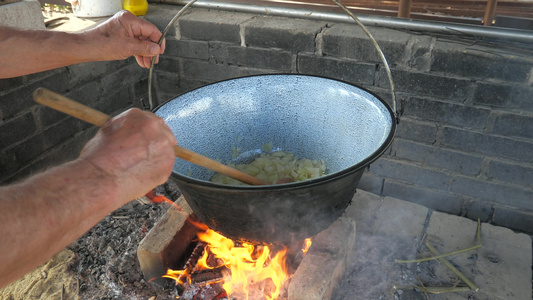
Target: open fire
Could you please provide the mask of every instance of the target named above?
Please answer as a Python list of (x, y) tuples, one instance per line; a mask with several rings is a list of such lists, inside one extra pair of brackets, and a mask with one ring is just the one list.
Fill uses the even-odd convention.
[[(198, 224), (199, 220), (193, 213), (185, 199), (181, 196), (143, 240), (137, 250), (140, 266), (147, 281), (166, 287), (170, 280), (161, 276), (171, 277), (176, 284), (176, 289), (170, 292), (181, 300), (201, 299), (206, 300), (254, 300), (259, 299), (296, 300), (331, 300), (333, 291), (338, 287), (355, 246), (355, 222), (351, 219), (341, 217), (329, 227), (312, 237), (312, 247), (311, 240), (303, 240), (292, 242), (284, 247), (280, 245), (256, 246), (229, 240), (213, 232), (208, 232), (205, 224)], [(221, 249), (228, 252), (244, 253), (244, 259), (230, 259), (225, 261), (213, 254)], [(248, 271), (248, 265), (254, 266), (252, 273), (238, 273), (242, 270)], [(279, 280), (280, 291), (273, 281)], [(224, 288), (224, 283), (229, 289), (229, 297)], [(278, 270), (284, 271), (278, 276)], [(242, 287), (247, 289), (247, 295)], [(232, 282), (236, 279), (241, 282)]]
[(283, 246), (276, 246), (254, 245), (246, 242), (238, 243), (231, 240), (210, 229), (205, 225), (189, 220), (201, 230), (197, 235), (199, 241), (184, 269), (180, 270), (173, 270), (169, 269), (163, 277), (175, 280), (177, 285), (181, 286), (185, 291), (192, 290), (195, 295), (202, 293), (202, 289), (216, 290), (215, 295), (210, 299), (266, 299), (271, 300), (278, 299), (286, 282), (295, 268), (293, 268), (294, 262), (302, 258), (308, 250), (312, 243), (310, 238), (301, 243), (296, 243), (301, 246), (298, 254), (289, 255), (290, 250)]

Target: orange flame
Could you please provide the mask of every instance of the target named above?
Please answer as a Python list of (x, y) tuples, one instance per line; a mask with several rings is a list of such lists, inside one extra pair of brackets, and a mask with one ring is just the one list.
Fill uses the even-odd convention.
[[(204, 241), (207, 245), (203, 255), (197, 262), (198, 270), (211, 269), (223, 266), (230, 270), (230, 275), (224, 275), (224, 280), (223, 287), (229, 297), (232, 294), (238, 294), (247, 299), (250, 297), (249, 292), (251, 286), (263, 282), (270, 281), (270, 293), (266, 292), (265, 299), (272, 300), (277, 299), (284, 283), (289, 277), (286, 262), (287, 249), (284, 247), (272, 257), (271, 249), (267, 246), (256, 246), (246, 243), (238, 246), (231, 240), (209, 229), (204, 232), (200, 232), (197, 234), (200, 241)], [(190, 283), (190, 276), (191, 270), (176, 271), (172, 270), (168, 270), (167, 274), (162, 276), (176, 280), (179, 284), (183, 284), (185, 276)], [(216, 258), (220, 265), (216, 266), (210, 266), (207, 261), (209, 256), (210, 251)], [(311, 238), (305, 241), (304, 255), (311, 245)]]
[[(161, 277), (173, 279), (179, 284), (184, 284), (184, 282), (182, 280), (183, 276), (180, 275), (185, 275), (187, 274), (187, 270), (173, 270), (169, 269), (168, 271), (167, 269), (167, 274)], [(185, 277), (189, 280), (191, 279), (187, 276)]]
[(312, 239), (311, 238), (307, 238), (306, 240), (305, 238), (304, 244), (304, 248), (302, 250), (303, 254), (305, 255), (308, 251), (312, 243)]

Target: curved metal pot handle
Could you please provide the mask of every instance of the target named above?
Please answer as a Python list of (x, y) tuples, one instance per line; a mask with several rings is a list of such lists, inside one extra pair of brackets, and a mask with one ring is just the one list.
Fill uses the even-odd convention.
[[(158, 42), (158, 44), (160, 47), (167, 33), (181, 15), (197, 0), (192, 0), (186, 4), (172, 19), (166, 27), (163, 32)], [(151, 65), (149, 70), (148, 87), (149, 109), (153, 111), (154, 107), (152, 97), (152, 83), (153, 71), (155, 63), (155, 59), (156, 57), (154, 56), (151, 61)]]
[(398, 110), (398, 107), (396, 97), (395, 86), (392, 77), (391, 71), (389, 65), (385, 56), (383, 52), (377, 42), (368, 30), (357, 17), (342, 4), (337, 0), (332, 0), (333, 2), (347, 13), (362, 29), (371, 41), (378, 52), (381, 60), (385, 67), (386, 72), (388, 77), (391, 89), (391, 93), (393, 106), (393, 112), (396, 118), (396, 122), (398, 123), (401, 115), (401, 110)]
[[(371, 34), (358, 18), (342, 4), (337, 0), (331, 0), (342, 9), (362, 28), (365, 33), (369, 38), (375, 47), (378, 52), (382, 62), (384, 64), (387, 75), (390, 83), (393, 106), (393, 112), (396, 118), (396, 122), (399, 123), (399, 120), (401, 113), (398, 108), (395, 92), (395, 88), (390, 68), (386, 58), (383, 52), (377, 42)], [(159, 39), (158, 44), (161, 45), (169, 29), (173, 26), (176, 21), (196, 0), (191, 0), (176, 14), (166, 27), (162, 34), (161, 38)], [(152, 82), (153, 72), (155, 61), (155, 57), (152, 57), (151, 64), (149, 72), (148, 85), (148, 94), (150, 110), (153, 110), (154, 108), (152, 97)]]

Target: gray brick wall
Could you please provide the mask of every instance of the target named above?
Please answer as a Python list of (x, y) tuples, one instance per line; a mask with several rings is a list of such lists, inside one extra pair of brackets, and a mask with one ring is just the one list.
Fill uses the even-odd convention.
[[(486, 43), (448, 34), (444, 36), (374, 27), (369, 27), (384, 51), (391, 65), (399, 99), (405, 111), (390, 149), (365, 172), (359, 188), (375, 193), (419, 203), (436, 210), (490, 222), (513, 229), (533, 233), (533, 49), (514, 48), (504, 43)], [(370, 42), (356, 25), (251, 14), (192, 8), (178, 20), (167, 36), (167, 50), (156, 69), (153, 89), (158, 103), (162, 103), (184, 92), (214, 81), (255, 74), (286, 73), (312, 74), (339, 79), (365, 87), (390, 101), (390, 87), (383, 68)], [(109, 113), (117, 112), (146, 98), (146, 71), (136, 67), (131, 59), (125, 62), (91, 63), (12, 79), (0, 80), (0, 160), (1, 180), (7, 182), (74, 156), (94, 131), (92, 127), (33, 104), (30, 95), (37, 86), (45, 86)], [(180, 7), (171, 5), (153, 5), (153, 0), (147, 19), (163, 29)]]
[[(442, 36), (373, 27), (368, 27), (383, 49), (392, 69), (398, 96), (404, 106), (404, 113), (391, 148), (364, 173), (359, 188), (385, 196), (391, 196), (425, 205), (436, 210), (482, 220), (515, 229), (533, 233), (533, 92), (532, 85), (533, 51), (521, 49), (517, 51), (505, 44), (489, 44), (450, 35)], [(156, 67), (157, 89), (161, 91), (159, 101), (164, 102), (188, 90), (210, 82), (253, 74), (286, 73), (311, 74), (339, 79), (365, 87), (390, 101), (390, 86), (383, 67), (372, 45), (362, 31), (356, 25), (307, 20), (192, 8), (176, 24), (168, 40), (169, 48), (161, 65)], [(166, 26), (159, 18), (173, 9), (177, 11), (173, 6), (157, 6), (147, 18)]]

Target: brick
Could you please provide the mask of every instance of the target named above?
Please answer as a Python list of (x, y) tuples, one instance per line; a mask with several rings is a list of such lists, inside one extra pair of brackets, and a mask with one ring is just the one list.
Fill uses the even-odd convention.
[(140, 69), (138, 65), (130, 64), (113, 72), (105, 74), (99, 79), (99, 85), (101, 88), (103, 94), (114, 92), (117, 90), (117, 87), (124, 87), (130, 84), (135, 83), (148, 77), (148, 71), (144, 69)]
[(431, 66), (431, 71), (455, 75), (468, 78), (487, 78), (498, 79), (513, 82), (526, 83), (533, 64), (530, 60), (523, 60), (513, 55), (499, 54), (494, 54), (481, 47), (459, 46), (455, 43), (437, 42), (432, 52), (433, 62)]
[(155, 90), (165, 91), (167, 92), (178, 93), (179, 89), (180, 78), (179, 74), (170, 72), (159, 71), (154, 73), (152, 92)]
[[(97, 101), (101, 91), (98, 82), (94, 81), (81, 86), (73, 86), (71, 91), (63, 95), (77, 102), (90, 106)], [(35, 110), (36, 115), (40, 125), (44, 128), (54, 125), (68, 117), (68, 115), (53, 109), (47, 107), (40, 104)]]
[[(38, 106), (35, 110), (36, 117), (38, 121), (39, 128), (45, 128), (53, 125), (63, 120), (69, 116), (65, 114), (49, 107), (41, 105), (42, 106)], [(77, 102), (77, 98), (72, 98), (73, 100), (76, 99)]]
[[(323, 54), (330, 56), (354, 59), (365, 62), (373, 62), (382, 63), (378, 52), (369, 38), (357, 24), (354, 23), (350, 24), (336, 24), (325, 30), (322, 36), (323, 42)], [(392, 29), (369, 27), (367, 28), (378, 43), (387, 60), (390, 65), (396, 65), (401, 59), (404, 53), (410, 34)]]
[(42, 134), (45, 139), (45, 147), (43, 151), (47, 150), (71, 137), (75, 134), (80, 130), (81, 123), (82, 121), (77, 119), (73, 117), (69, 117), (57, 124), (46, 129), (44, 129)]
[(430, 36), (416, 35), (410, 36), (408, 47), (410, 46), (409, 58), (406, 64), (411, 69), (420, 71), (429, 72), (432, 60), (431, 53), (431, 45), (435, 38)]
[(40, 87), (44, 87), (58, 93), (62, 94), (70, 88), (68, 74), (63, 70), (57, 70), (59, 71), (50, 72), (51, 75), (39, 81), (36, 81), (18, 88), (0, 97), (0, 107), (3, 114), (2, 117), (4, 120), (29, 109), (34, 105), (36, 105), (33, 99), (32, 95), (35, 90)]
[(406, 238), (414, 244), (418, 241), (422, 234), (428, 211), (428, 209), (422, 206), (395, 198), (389, 197), (385, 197), (374, 215), (374, 219), (372, 220), (371, 231), (372, 235), (380, 235), (390, 237), (399, 237)]
[(4, 151), (0, 157), (0, 183), (2, 184), (6, 184), (10, 182), (8, 179), (10, 175), (20, 169), (20, 163), (17, 159), (16, 154), (14, 151)]
[[(149, 13), (148, 13), (143, 17), (148, 21), (153, 24), (162, 32), (166, 28), (169, 23), (178, 12), (180, 8), (173, 5), (164, 5), (160, 4), (158, 5), (150, 5), (149, 9)], [(169, 37), (175, 36), (176, 32), (177, 22), (169, 30), (166, 35), (167, 40), (168, 42)], [(154, 2), (153, 0), (149, 2)]]
[(32, 175), (74, 159), (79, 156), (83, 147), (88, 140), (95, 135), (98, 128), (92, 127), (82, 132), (78, 132), (75, 136), (68, 139), (48, 150), (44, 152), (31, 162), (19, 168), (16, 172), (10, 173), (6, 180), (8, 182), (13, 182), (21, 180)]
[(526, 161), (533, 161), (533, 142), (522, 141), (510, 138), (457, 129), (458, 128), (445, 127), (443, 132), (442, 141), (441, 139), (442, 146), (457, 149), (465, 152), (469, 152), (501, 158), (506, 158), (521, 162)]
[(317, 55), (299, 54), (297, 58), (297, 68), (299, 73), (304, 74), (314, 75), (327, 77), (352, 83), (362, 85), (372, 85), (374, 82), (374, 78), (376, 69), (376, 65), (372, 64), (361, 63), (354, 61), (342, 60), (334, 58), (315, 56)]
[(209, 49), (209, 42), (205, 41), (183, 40), (167, 39), (166, 43), (165, 56), (174, 57), (192, 58), (199, 59), (207, 60), (210, 56)]
[(367, 172), (364, 172), (362, 177), (358, 185), (358, 189), (377, 194), (381, 194), (381, 191), (383, 187), (383, 178), (373, 175)]
[(490, 161), (489, 165), (488, 176), (490, 178), (517, 185), (533, 189), (533, 166), (527, 166), (524, 164), (517, 164), (507, 163), (499, 161)]
[[(393, 110), (392, 96), (390, 88), (387, 89), (381, 88), (367, 84), (363, 85), (362, 83), (361, 86), (362, 87), (373, 93), (380, 99), (381, 99)], [(403, 95), (396, 95), (396, 100), (399, 107), (401, 107), (401, 103)], [(375, 83), (370, 83), (373, 84)]]
[(172, 98), (168, 99), (173, 99), (181, 94), (200, 87), (208, 84), (212, 82), (211, 80), (204, 80), (189, 78), (180, 78), (179, 83), (179, 87), (178, 94), (174, 96), (173, 94)]
[[(477, 244), (477, 222), (461, 217), (437, 212), (433, 212), (430, 217), (429, 223), (426, 231), (427, 239), (441, 254), (469, 248)], [(473, 269), (475, 265), (475, 260), (471, 259), (472, 252), (465, 252), (446, 258), (451, 261), (468, 279), (474, 279)], [(435, 267), (435, 277), (442, 280), (450, 276), (450, 270), (441, 264)]]
[(91, 106), (96, 103), (101, 95), (101, 88), (98, 82), (93, 81), (83, 85), (78, 86), (65, 95), (75, 101), (76, 101), (86, 105)]
[(160, 57), (160, 59), (159, 63), (156, 68), (153, 68), (157, 71), (159, 71), (179, 73), (182, 68), (180, 65), (181, 59), (178, 59), (170, 57)]
[[(392, 75), (396, 91), (407, 93), (411, 95), (417, 95), (425, 97), (435, 98), (457, 102), (464, 102), (468, 97), (471, 89), (473, 89), (471, 81), (457, 78), (442, 76), (426, 73), (419, 73), (412, 71), (392, 70)], [(379, 74), (379, 79), (378, 84), (380, 87), (389, 88), (390, 84), (385, 70), (381, 67)], [(408, 103), (405, 109), (408, 113), (412, 103)]]
[(158, 91), (155, 95), (158, 103), (164, 104), (165, 103), (175, 98), (177, 96), (171, 93), (167, 93), (160, 91)]
[(32, 163), (35, 166), (40, 167), (44, 169), (51, 166), (58, 165), (71, 160), (77, 158), (81, 152), (81, 151), (87, 142), (94, 137), (98, 130), (98, 127), (93, 126), (83, 131), (78, 131), (75, 135), (67, 139), (60, 144), (56, 146), (51, 149), (36, 161)]
[(478, 83), (474, 93), (473, 100), (474, 104), (486, 105), (494, 107), (509, 109), (515, 109), (533, 112), (533, 102), (529, 100), (533, 98), (533, 89), (529, 86), (520, 86), (499, 84), (487, 83)]
[[(149, 105), (148, 96), (148, 78), (145, 78), (133, 83), (133, 106), (138, 108), (143, 109), (143, 104), (148, 105)], [(153, 99), (155, 103), (154, 104), (156, 107), (158, 103), (156, 102), (157, 97), (153, 94), (152, 95)], [(152, 86), (152, 93), (155, 93), (154, 92), (154, 86)], [(154, 85), (153, 83), (152, 81), (152, 85)]]
[(486, 203), (480, 199), (473, 199), (470, 203), (466, 204), (464, 208), (464, 212), (466, 213), (466, 217), (473, 220), (478, 220), (478, 219), (482, 222), (486, 222), (491, 221), (493, 213), (493, 207), (490, 203)]
[(293, 276), (289, 285), (287, 299), (292, 300), (315, 300), (330, 299), (333, 292), (340, 283), (344, 275), (348, 262), (352, 260), (351, 255), (355, 247), (355, 241), (356, 235), (355, 222), (351, 219), (341, 217), (327, 229), (320, 233), (314, 238), (311, 247)]
[(383, 200), (383, 198), (376, 194), (360, 190), (358, 190), (353, 197), (351, 202), (344, 212), (343, 217), (347, 218), (351, 218), (357, 222), (357, 232), (365, 234), (372, 234), (373, 222), (375, 216), (374, 214), (379, 208)]
[[(446, 253), (464, 249), (474, 246), (478, 242), (477, 235), (477, 221), (472, 220), (461, 217), (439, 212), (433, 212), (430, 217), (426, 233), (432, 242), (438, 242), (439, 245), (433, 244), (438, 247), (439, 252)], [(462, 228), (458, 232), (457, 228)]]
[(507, 299), (512, 300), (527, 299), (531, 298), (532, 278), (531, 266), (532, 260), (532, 242), (530, 237), (524, 234), (517, 234), (506, 228), (494, 226), (487, 224), (482, 224), (481, 233), (482, 242), (483, 246), (477, 249), (477, 258), (475, 271), (476, 275), (474, 279), (476, 284), (480, 287), (480, 291), (491, 296), (486, 299)]
[(315, 37), (327, 23), (324, 22), (300, 19), (276, 17), (256, 17), (245, 24), (244, 33), (246, 46), (265, 48), (278, 48), (289, 51), (295, 52), (315, 52)]
[(450, 175), (439, 170), (429, 168), (413, 163), (385, 158), (380, 158), (369, 167), (372, 174), (383, 177), (402, 181), (408, 183), (416, 184), (427, 188), (431, 188), (443, 190), (446, 190), (451, 179)]
[(449, 150), (423, 144), (415, 143), (405, 140), (396, 138), (394, 143), (395, 147), (394, 155), (399, 158), (421, 163), (428, 166), (441, 169), (455, 171), (467, 175), (476, 175), (480, 173), (483, 157), (464, 153), (457, 151)]
[(4, 155), (11, 158), (15, 157), (15, 164), (19, 166), (19, 168), (29, 163), (46, 150), (46, 139), (44, 135), (36, 135), (24, 141), (23, 141), (12, 147), (4, 152)]
[(110, 115), (115, 115), (120, 113), (131, 107), (133, 105), (132, 100), (133, 99), (132, 94), (132, 89), (127, 89), (123, 87), (116, 92), (112, 94), (107, 95), (100, 101), (93, 106), (95, 109)]
[(218, 63), (219, 62), (245, 67), (275, 70), (279, 72), (290, 72), (292, 68), (293, 56), (291, 52), (274, 49), (267, 49), (235, 46), (231, 46), (226, 48), (225, 55), (214, 56)]
[(205, 41), (220, 41), (232, 43), (240, 45), (241, 43), (240, 26), (247, 21), (255, 16), (251, 14), (237, 13), (217, 10), (189, 9), (189, 12), (180, 17), (178, 21), (181, 39), (187, 39)]
[(533, 140), (533, 116), (529, 115), (530, 116), (515, 114), (500, 113), (496, 117), (492, 132), (493, 133), (507, 136), (520, 137), (529, 139)]
[(463, 204), (463, 200), (461, 196), (455, 195), (451, 193), (427, 189), (422, 186), (419, 186), (408, 184), (386, 179), (384, 183), (383, 195), (393, 197), (395, 197), (431, 208), (439, 211), (457, 215), (461, 213)]
[(17, 88), (22, 85), (23, 85), (24, 82), (23, 77), (19, 76), (21, 77), (8, 78), (0, 79), (0, 95), (7, 93)]
[(405, 104), (404, 116), (413, 118), (417, 118), (426, 121), (433, 121), (449, 125), (457, 125), (465, 128), (482, 129), (485, 127), (487, 119), (490, 113), (490, 109), (479, 108), (458, 104), (443, 102), (420, 98), (411, 97)]
[(397, 127), (396, 137), (418, 142), (432, 144), (436, 142), (437, 126), (433, 123), (415, 120), (406, 117), (402, 117)]
[(492, 220), (495, 225), (503, 226), (514, 230), (518, 230), (524, 232), (531, 233), (533, 228), (533, 210), (525, 211), (519, 208), (517, 209), (501, 206), (496, 205), (494, 208), (494, 215)]
[(518, 207), (531, 210), (533, 209), (533, 202), (530, 200), (533, 199), (533, 191), (530, 190), (502, 184), (491, 181), (460, 176), (456, 176), (451, 184), (451, 190), (453, 192), (502, 204), (518, 208)]
[(150, 281), (163, 286), (166, 280), (160, 277), (165, 274), (168, 268), (178, 269), (181, 268), (180, 263), (187, 251), (189, 251), (190, 244), (196, 237), (198, 230), (189, 222), (187, 222), (188, 217), (192, 215), (192, 210), (182, 196), (174, 202), (181, 208), (181, 211), (172, 206), (142, 240), (139, 245), (137, 251), (137, 257), (144, 276), (145, 280), (155, 279)]
[(70, 84), (74, 86), (80, 85), (97, 80), (104, 74), (108, 71), (107, 63), (103, 62), (85, 62), (65, 67), (68, 72)]
[(210, 83), (211, 82), (207, 82), (198, 80), (192, 80), (185, 78), (180, 78), (176, 90), (172, 91), (171, 90), (165, 91), (158, 91), (157, 98), (159, 103), (165, 103), (172, 100), (181, 95), (187, 92)]
[(59, 69), (54, 69), (25, 75), (21, 76), (24, 85), (30, 84), (36, 82), (36, 81), (40, 81), (59, 72), (63, 72), (66, 71), (66, 68), (57, 68)]
[(36, 126), (33, 114), (28, 112), (3, 124), (0, 125), (0, 149), (4, 149), (12, 144), (22, 141), (31, 136), (35, 134), (36, 130)]
[(106, 74), (122, 68), (129, 65), (135, 65), (138, 69), (142, 71), (144, 70), (146, 73), (146, 70), (142, 68), (138, 65), (134, 56), (131, 56), (127, 58), (122, 60), (115, 60), (102, 62), (98, 62), (105, 64), (106, 68), (106, 72), (102, 74), (104, 75)]
[(184, 59), (183, 63), (183, 73), (188, 75), (187, 76), (191, 79), (198, 81), (208, 81), (210, 82), (223, 80), (250, 75), (261, 74), (264, 72), (261, 70), (249, 68), (241, 68), (234, 66), (230, 66), (218, 65), (202, 61), (197, 61)]

